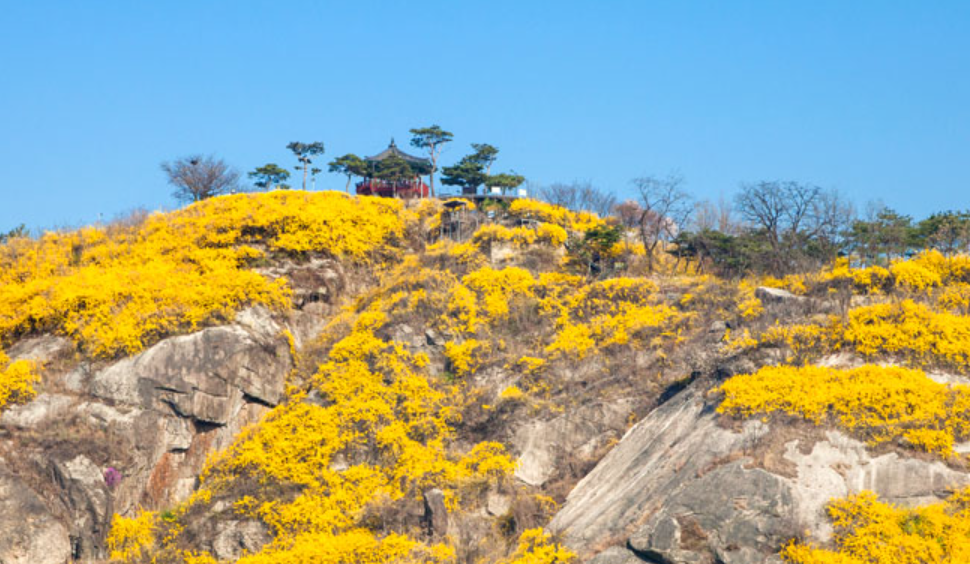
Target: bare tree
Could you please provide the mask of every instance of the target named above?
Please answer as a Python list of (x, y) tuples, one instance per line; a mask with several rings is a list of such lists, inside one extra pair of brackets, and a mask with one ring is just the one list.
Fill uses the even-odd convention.
[(211, 156), (192, 155), (174, 161), (161, 163), (161, 168), (168, 178), (168, 182), (177, 188), (172, 194), (177, 200), (185, 202), (196, 202), (214, 196), (229, 192), (237, 188), (240, 176), (238, 172), (224, 161)]
[(691, 230), (696, 232), (709, 231), (717, 231), (729, 235), (738, 235), (741, 231), (741, 225), (735, 218), (730, 202), (722, 196), (717, 201), (705, 200), (696, 203), (691, 223)]
[(743, 185), (735, 203), (740, 216), (764, 237), (771, 249), (770, 265), (781, 273), (792, 268), (797, 260), (802, 258), (809, 242), (830, 247), (837, 244), (842, 232), (849, 224), (853, 215), (852, 206), (836, 191), (823, 189), (817, 186), (793, 182), (764, 181), (756, 183)]
[(602, 217), (609, 216), (617, 202), (615, 195), (607, 191), (602, 190), (594, 186), (589, 181), (574, 181), (570, 183), (555, 183), (538, 188), (536, 192), (539, 198), (552, 204), (560, 206), (576, 211), (591, 211)]
[(633, 183), (638, 192), (641, 211), (639, 226), (640, 235), (646, 251), (648, 271), (653, 271), (655, 250), (661, 241), (671, 241), (687, 223), (693, 210), (690, 194), (683, 190), (684, 178), (674, 173), (663, 178), (648, 176), (634, 179)]
[(624, 227), (630, 229), (639, 229), (642, 214), (642, 209), (636, 201), (632, 200), (626, 200), (613, 206), (612, 214), (619, 222)]

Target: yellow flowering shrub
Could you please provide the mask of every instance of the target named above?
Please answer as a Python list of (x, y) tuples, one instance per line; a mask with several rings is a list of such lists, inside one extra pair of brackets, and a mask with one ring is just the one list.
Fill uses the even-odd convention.
[(734, 333), (729, 329), (725, 331), (722, 341), (724, 343), (723, 350), (729, 354), (735, 354), (758, 347), (759, 341), (752, 337), (749, 330), (745, 328), (740, 334)]
[(136, 517), (126, 518), (119, 515), (114, 515), (109, 533), (106, 539), (107, 546), (111, 560), (119, 560), (123, 562), (132, 562), (138, 559), (151, 548), (155, 541), (154, 531), (156, 516), (154, 512), (141, 511)]
[(509, 303), (515, 300), (519, 300), (533, 296), (532, 290), (535, 280), (529, 272), (521, 268), (515, 267), (510, 267), (500, 270), (484, 267), (465, 276), (462, 281), (465, 286), (477, 293), (480, 297), (487, 321), (493, 322), (506, 318), (509, 313)]
[(831, 266), (822, 270), (815, 279), (820, 283), (839, 283), (847, 285), (859, 293), (877, 295), (883, 293), (885, 289), (891, 286), (893, 279), (890, 270), (877, 265), (861, 268), (851, 268), (848, 258), (839, 258)]
[(803, 363), (824, 354), (838, 350), (842, 344), (844, 331), (840, 320), (834, 316), (830, 316), (826, 325), (815, 324), (775, 325), (768, 328), (760, 337), (762, 343), (787, 346), (792, 354), (787, 360), (791, 362)]
[[(582, 358), (598, 347), (633, 344), (640, 347), (648, 343), (656, 345), (669, 338), (676, 339), (676, 328), (691, 317), (665, 304), (659, 304), (656, 296), (658, 289), (654, 282), (641, 278), (616, 278), (585, 284), (580, 277), (552, 273), (541, 275), (534, 289), (541, 313), (554, 316), (558, 330), (554, 339), (546, 346), (545, 351), (548, 355)], [(659, 332), (661, 339), (656, 341)]]
[(954, 564), (970, 562), (970, 489), (955, 491), (946, 501), (921, 507), (908, 509), (879, 501), (874, 493), (866, 491), (829, 503), (827, 510), (835, 531), (833, 549), (815, 547), (811, 543), (791, 542), (782, 549), (781, 556), (792, 564)]
[(739, 285), (739, 292), (736, 304), (737, 313), (744, 319), (752, 319), (761, 315), (764, 311), (763, 304), (756, 295), (756, 288), (754, 284), (749, 281), (742, 281)]
[(394, 242), (403, 237), (405, 227), (402, 200), (364, 196), (352, 197), (340, 192), (273, 191), (268, 193), (233, 195), (207, 199), (173, 214), (170, 221), (176, 229), (185, 228), (190, 230), (202, 246), (221, 245), (263, 240), (272, 248), (290, 252), (317, 252), (364, 261), (383, 246)]
[(516, 401), (520, 400), (524, 397), (524, 393), (521, 389), (514, 385), (506, 387), (500, 394), (499, 398), (503, 400), (510, 401)]
[(922, 291), (934, 286), (939, 286), (942, 282), (942, 277), (938, 272), (927, 267), (922, 261), (916, 260), (894, 262), (890, 269), (895, 279), (896, 285), (913, 290)]
[(10, 404), (17, 404), (29, 402), (37, 394), (33, 385), (39, 381), (39, 376), (35, 373), (36, 367), (34, 362), (23, 360), (11, 362), (8, 356), (0, 349), (0, 410)]
[(898, 303), (888, 303), (856, 308), (850, 311), (849, 318), (843, 337), (846, 344), (861, 354), (869, 357), (886, 353), (900, 356), (917, 365), (943, 364), (961, 368), (970, 367), (970, 317), (932, 310), (927, 305), (908, 300)]
[(16, 239), (0, 247), (0, 343), (33, 331), (52, 331), (71, 336), (90, 356), (105, 357), (136, 353), (165, 335), (231, 319), (235, 312), (249, 303), (283, 307), (289, 304), (285, 281), (272, 282), (247, 267), (265, 254), (257, 246), (284, 252), (319, 252), (362, 262), (404, 235), (399, 201), (379, 198), (352, 198), (336, 192), (315, 193), (276, 191), (270, 193), (226, 196), (208, 199), (171, 214), (153, 214), (136, 226), (91, 227), (64, 233), (47, 233), (38, 240)]
[(824, 322), (771, 327), (762, 334), (761, 339), (764, 343), (787, 346), (792, 352), (789, 361), (804, 362), (832, 352), (843, 350), (855, 352), (867, 358), (889, 356), (916, 366), (945, 366), (963, 370), (970, 367), (970, 317), (945, 311), (936, 311), (926, 304), (910, 300), (898, 302), (879, 303), (851, 309), (845, 322), (835, 316), (828, 316)]
[(568, 237), (566, 230), (560, 226), (548, 223), (540, 223), (536, 229), (536, 240), (547, 245), (555, 247), (563, 245), (566, 241)]
[(566, 230), (557, 225), (546, 223), (540, 223), (535, 229), (528, 227), (518, 227), (510, 228), (497, 224), (487, 224), (477, 229), (472, 238), (472, 243), (479, 247), (495, 242), (501, 242), (510, 243), (519, 247), (524, 247), (538, 243), (553, 246), (559, 246), (566, 242), (567, 236)]
[(574, 212), (565, 208), (536, 200), (521, 198), (513, 201), (507, 212), (514, 217), (528, 218), (556, 225), (571, 231), (584, 232), (590, 229), (604, 224), (603, 220), (590, 212)]
[(954, 443), (967, 437), (970, 430), (970, 387), (939, 384), (926, 376), (921, 370), (867, 365), (849, 370), (812, 366), (797, 367), (785, 366), (764, 367), (754, 373), (734, 376), (714, 390), (725, 395), (717, 411), (736, 417), (747, 418), (780, 413), (807, 420), (817, 425), (832, 423), (874, 445), (903, 439), (915, 448), (943, 456), (952, 456)]
[(218, 561), (209, 553), (204, 551), (198, 552), (191, 551), (182, 553), (185, 564), (218, 564)]
[(937, 307), (943, 310), (958, 313), (964, 315), (970, 314), (970, 284), (961, 282), (957, 282), (942, 288), (939, 293), (936, 299), (936, 303)]
[(595, 347), (592, 329), (585, 325), (568, 323), (561, 327), (553, 341), (545, 348), (545, 352), (555, 357), (560, 355), (582, 359)]
[(852, 280), (854, 285), (866, 293), (873, 294), (879, 294), (891, 279), (891, 272), (887, 269), (877, 265), (859, 269), (852, 270)]
[(450, 341), (445, 343), (445, 348), (444, 353), (450, 362), (457, 376), (464, 377), (474, 374), (480, 366), (482, 359), (482, 354), (487, 351), (487, 346), (483, 343), (474, 339), (470, 339), (461, 343), (457, 343)]
[(407, 562), (438, 563), (453, 562), (453, 550), (442, 544), (428, 546), (398, 534), (390, 534), (380, 539), (370, 531), (363, 529), (352, 529), (343, 534), (336, 536), (325, 533), (310, 533), (299, 535), (286, 547), (244, 556), (238, 560), (238, 564), (289, 564), (293, 563), (334, 564), (354, 563), (359, 564), (382, 564), (390, 562)]
[[(270, 412), (259, 425), (247, 429), (228, 450), (212, 460), (202, 479), (203, 487), (225, 492), (236, 478), (249, 476), (268, 486), (283, 484), (300, 486), (296, 496), (283, 501), (270, 493), (253, 496), (236, 504), (238, 509), (267, 523), (276, 538), (258, 554), (245, 557), (241, 562), (253, 563), (307, 561), (320, 562), (448, 561), (454, 554), (446, 545), (429, 545), (400, 534), (379, 535), (358, 525), (365, 508), (437, 487), (444, 490), (449, 507), (460, 508), (462, 484), (503, 479), (514, 471), (514, 464), (499, 443), (480, 443), (464, 454), (451, 448), (461, 395), (454, 385), (434, 384), (425, 371), (427, 357), (410, 353), (399, 344), (377, 336), (395, 308), (407, 303), (391, 295), (388, 299), (372, 298), (350, 324), (347, 334), (335, 340), (311, 384), (323, 400), (311, 403), (300, 392)], [(333, 466), (339, 458), (345, 466)]]
[(575, 555), (567, 548), (558, 543), (552, 541), (550, 534), (539, 528), (525, 530), (520, 537), (516, 552), (508, 560), (503, 560), (501, 564), (565, 564), (574, 561)]
[(545, 359), (528, 356), (523, 356), (515, 363), (526, 375), (534, 375), (539, 373), (546, 367), (547, 363)]

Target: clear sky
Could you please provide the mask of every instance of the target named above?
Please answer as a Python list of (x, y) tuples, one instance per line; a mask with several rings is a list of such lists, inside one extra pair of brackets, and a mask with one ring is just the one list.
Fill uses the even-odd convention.
[[(77, 225), (133, 210), (175, 207), (158, 163), (191, 153), (215, 153), (245, 172), (267, 162), (296, 165), (284, 146), (292, 140), (325, 142), (326, 160), (348, 152), (367, 155), (381, 151), (392, 136), (405, 147), (409, 128), (437, 123), (456, 134), (443, 159), (446, 165), (462, 157), (471, 142), (488, 142), (501, 148), (496, 170), (514, 169), (536, 184), (584, 179), (625, 196), (631, 177), (679, 171), (698, 198), (730, 197), (742, 181), (789, 179), (840, 189), (860, 205), (874, 198), (915, 217), (940, 209), (970, 207), (970, 1), (873, 1), (655, 2), (641, 1), (335, 2), (167, 1), (145, 2), (0, 0), (0, 231), (23, 222), (34, 229)], [(343, 188), (344, 178), (324, 173), (317, 188)]]

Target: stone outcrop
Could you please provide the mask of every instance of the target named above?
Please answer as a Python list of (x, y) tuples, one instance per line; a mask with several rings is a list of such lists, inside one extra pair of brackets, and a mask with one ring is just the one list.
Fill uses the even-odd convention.
[(514, 477), (531, 486), (540, 487), (550, 480), (570, 461), (590, 459), (613, 436), (611, 432), (616, 429), (622, 430), (631, 410), (632, 400), (618, 400), (611, 402), (597, 402), (579, 406), (575, 409), (548, 420), (533, 420), (522, 423), (514, 430), (510, 442), (519, 459)]
[(62, 564), (71, 558), (72, 549), (68, 528), (53, 515), (42, 497), (35, 492), (20, 479), (8, 471), (0, 463), (0, 532), (0, 560), (5, 564)]
[[(251, 309), (238, 313), (235, 323), (166, 339), (137, 355), (102, 367), (83, 363), (44, 387), (50, 390), (26, 405), (10, 407), (0, 417), (0, 489), (7, 493), (0, 495), (0, 520), (11, 520), (10, 526), (0, 522), (0, 562), (65, 562), (72, 556), (87, 559), (105, 557), (104, 539), (113, 513), (130, 514), (135, 508), (158, 509), (169, 507), (188, 497), (196, 486), (197, 477), (209, 452), (227, 447), (243, 426), (255, 421), (283, 398), (285, 377), (292, 367), (290, 350), (281, 325), (262, 309)], [(218, 545), (226, 555), (234, 545), (248, 550), (265, 539), (249, 524), (239, 523), (222, 531)], [(61, 353), (63, 342), (55, 338), (41, 338), (15, 349), (23, 357), (38, 358)], [(112, 489), (103, 476), (108, 466), (117, 468), (122, 480)], [(25, 531), (21, 537), (6, 531)], [(13, 526), (22, 521), (30, 526)]]
[(893, 452), (873, 455), (864, 444), (835, 431), (820, 432), (814, 437), (780, 439), (758, 420), (746, 422), (740, 431), (723, 428), (712, 405), (705, 400), (700, 386), (691, 386), (651, 413), (627, 433), (618, 445), (579, 483), (549, 526), (585, 559), (601, 564), (642, 562), (714, 564), (778, 563), (777, 550), (789, 539), (806, 531), (814, 540), (826, 542), (832, 534), (823, 510), (828, 500), (867, 489), (894, 503), (919, 504), (942, 499), (950, 488), (970, 483), (970, 476), (942, 463), (903, 457)]

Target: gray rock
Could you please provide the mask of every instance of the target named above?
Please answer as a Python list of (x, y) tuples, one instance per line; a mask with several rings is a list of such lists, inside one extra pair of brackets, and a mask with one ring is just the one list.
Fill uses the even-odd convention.
[[(566, 543), (586, 559), (593, 556), (600, 546), (622, 539), (636, 556), (650, 562), (750, 564), (779, 562), (776, 550), (788, 539), (806, 532), (816, 542), (828, 541), (832, 532), (824, 508), (828, 500), (869, 489), (891, 503), (919, 505), (940, 500), (953, 488), (970, 484), (970, 475), (935, 461), (899, 457), (895, 452), (875, 456), (861, 442), (834, 431), (827, 431), (807, 449), (796, 440), (760, 444), (769, 429), (758, 421), (747, 421), (739, 434), (717, 426), (718, 415), (704, 402), (701, 388), (692, 386), (655, 410), (629, 431), (620, 443), (575, 487), (549, 528), (563, 534)], [(769, 467), (754, 467), (748, 455), (757, 447), (764, 452), (758, 460), (777, 460)]]
[(716, 413), (705, 404), (701, 393), (695, 386), (677, 395), (651, 413), (628, 431), (624, 437), (570, 493), (566, 502), (550, 524), (550, 530), (563, 534), (565, 541), (583, 556), (588, 555), (592, 547), (601, 546), (624, 534), (647, 516), (662, 509), (667, 498), (706, 471), (713, 462), (756, 442), (768, 429), (758, 421), (746, 424), (744, 433), (734, 433), (718, 426)]
[(102, 470), (85, 456), (77, 456), (72, 459), (64, 461), (51, 461), (52, 474), (61, 494), (61, 501), (71, 518), (71, 528), (74, 539), (76, 556), (87, 558), (104, 558), (106, 554), (104, 539), (108, 532), (113, 511), (112, 499), (107, 489)]
[(257, 332), (238, 325), (211, 328), (189, 335), (167, 339), (138, 355), (120, 361), (90, 376), (90, 392), (97, 397), (140, 407), (144, 409), (168, 412), (174, 411), (177, 415), (208, 423), (225, 425), (246, 400), (272, 406), (280, 401), (283, 391), (283, 379), (291, 364), (288, 346), (280, 337), (272, 340), (265, 335), (281, 330), (276, 326)]
[(805, 300), (803, 296), (798, 296), (788, 291), (782, 289), (762, 286), (756, 288), (755, 295), (758, 299), (765, 303), (801, 302)]
[(492, 491), (491, 491), (487, 494), (486, 503), (486, 511), (493, 516), (502, 516), (508, 513), (508, 512), (511, 507), (511, 496)]
[(930, 461), (901, 457), (894, 452), (872, 457), (864, 443), (836, 431), (825, 432), (827, 439), (815, 443), (808, 454), (801, 453), (796, 440), (784, 444), (784, 458), (795, 465), (796, 478), (788, 482), (795, 500), (796, 519), (801, 526), (810, 530), (815, 539), (826, 541), (832, 532), (824, 513), (824, 507), (829, 499), (841, 497), (864, 490), (875, 491), (884, 501), (907, 506), (916, 506), (934, 502), (946, 497), (953, 488), (970, 484), (970, 475), (951, 468), (939, 461)]
[(424, 520), (430, 534), (437, 538), (443, 538), (448, 532), (449, 521), (447, 509), (444, 502), (444, 496), (441, 490), (437, 488), (424, 492)]
[(720, 341), (724, 336), (729, 327), (728, 323), (722, 320), (716, 320), (711, 323), (708, 330), (708, 334)]
[(604, 550), (590, 560), (588, 564), (643, 564), (644, 560), (640, 559), (631, 551), (623, 547), (613, 546)]
[(217, 530), (212, 543), (212, 555), (220, 561), (224, 560), (235, 561), (247, 553), (257, 553), (271, 538), (265, 525), (257, 521), (249, 520), (232, 520), (219, 522), (216, 526)]
[(744, 470), (741, 460), (721, 467), (689, 483), (666, 498), (662, 508), (629, 537), (629, 545), (636, 553), (665, 562), (704, 563), (718, 561), (728, 564), (749, 564), (779, 561), (775, 555), (780, 546), (797, 532), (793, 527), (793, 498), (784, 480), (762, 469)]
[(609, 403), (595, 403), (581, 406), (551, 420), (535, 420), (525, 422), (515, 430), (511, 442), (518, 457), (518, 465), (515, 472), (516, 478), (531, 486), (541, 486), (554, 476), (569, 458), (587, 459), (612, 436), (610, 431), (624, 428), (632, 406), (627, 399)]
[[(139, 506), (150, 511), (171, 506), (191, 495), (208, 453), (227, 447), (243, 427), (254, 422), (283, 398), (285, 378), (293, 365), (288, 345), (280, 327), (262, 307), (241, 311), (233, 325), (206, 329), (193, 334), (165, 339), (140, 354), (97, 369), (84, 364), (52, 381), (77, 395), (44, 392), (28, 405), (10, 407), (0, 417), (0, 426), (16, 431), (27, 428), (37, 435), (42, 450), (23, 445), (23, 460), (0, 462), (0, 563), (63, 564), (75, 556), (87, 560), (105, 558), (104, 539), (113, 513), (130, 514)], [(241, 521), (220, 531), (220, 547), (238, 546), (256, 551), (266, 534)], [(21, 344), (21, 354), (55, 355), (64, 342), (48, 339)], [(100, 464), (106, 461), (119, 469), (124, 477), (114, 490), (108, 491)]]
[(4, 564), (63, 564), (71, 559), (71, 542), (68, 529), (51, 514), (43, 499), (23, 482), (0, 465), (0, 537), (0, 561)]
[(35, 429), (43, 425), (48, 424), (63, 416), (67, 409), (75, 402), (75, 398), (58, 394), (40, 393), (30, 402), (26, 404), (7, 407), (0, 415), (0, 426), (21, 429)]
[(25, 339), (16, 343), (6, 351), (11, 360), (27, 360), (45, 363), (57, 357), (74, 352), (74, 345), (72, 341), (64, 337), (52, 335), (41, 335), (41, 336)]

